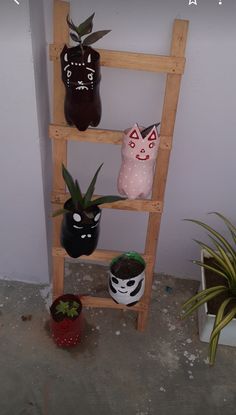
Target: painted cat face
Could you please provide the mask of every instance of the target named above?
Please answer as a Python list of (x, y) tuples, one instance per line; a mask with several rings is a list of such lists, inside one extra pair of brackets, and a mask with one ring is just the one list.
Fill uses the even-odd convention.
[[(78, 48), (68, 48), (65, 46), (62, 52), (61, 58), (62, 68), (62, 77), (64, 82), (67, 87), (69, 87), (78, 92), (82, 92), (92, 90), (94, 89), (94, 85), (98, 82), (100, 75), (96, 71), (97, 57), (98, 53), (91, 49), (84, 49), (83, 57)], [(77, 53), (73, 50), (76, 49)]]
[(100, 215), (101, 217), (101, 212), (97, 212), (89, 218), (84, 217), (86, 216), (83, 212), (79, 213), (75, 212), (72, 216), (71, 225), (73, 229), (78, 231), (78, 235), (80, 235), (81, 239), (90, 238), (91, 238), (93, 233), (94, 233), (95, 228), (99, 225)]
[(156, 158), (158, 148), (159, 144), (159, 139), (156, 127), (155, 125), (148, 134), (143, 138), (140, 129), (136, 123), (133, 128), (130, 129), (124, 138), (122, 149), (123, 155), (130, 158), (144, 162), (150, 160), (155, 160)]
[(142, 273), (135, 277), (125, 279), (121, 279), (110, 273), (109, 282), (109, 292), (111, 296), (115, 301), (119, 303), (128, 305), (138, 301), (142, 296), (144, 292), (144, 270)]

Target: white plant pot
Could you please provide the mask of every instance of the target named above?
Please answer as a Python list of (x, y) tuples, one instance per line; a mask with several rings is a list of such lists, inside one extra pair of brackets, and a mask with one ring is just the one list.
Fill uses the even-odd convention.
[[(211, 333), (213, 329), (215, 319), (215, 315), (209, 314), (207, 312), (208, 308), (206, 302), (200, 307), (198, 309), (198, 314), (199, 336), (201, 341), (205, 342), (209, 342)], [(232, 346), (236, 346), (236, 318), (234, 318), (221, 332), (219, 339), (219, 344)], [(199, 290), (200, 291), (206, 288), (205, 275), (205, 271), (204, 267), (201, 267), (201, 284)], [(203, 262), (205, 257), (209, 258), (210, 256), (205, 250), (201, 250), (201, 261)]]

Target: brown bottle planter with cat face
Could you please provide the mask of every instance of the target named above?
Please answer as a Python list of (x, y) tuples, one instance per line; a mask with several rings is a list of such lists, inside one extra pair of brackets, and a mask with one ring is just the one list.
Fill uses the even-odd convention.
[(83, 131), (87, 129), (89, 125), (95, 127), (99, 124), (101, 117), (101, 103), (99, 90), (99, 86), (101, 77), (100, 72), (100, 54), (89, 46), (83, 46), (83, 49), (79, 46), (68, 48), (65, 44), (60, 56), (61, 62), (62, 80), (65, 86), (66, 94), (65, 93), (64, 109), (66, 121), (70, 125), (75, 125), (78, 130)]
[(100, 226), (101, 209), (97, 206), (92, 206), (85, 210), (76, 210), (76, 211), (72, 209), (73, 204), (71, 198), (64, 204), (64, 208), (70, 210), (66, 213), (63, 216), (61, 231), (61, 244), (70, 257), (77, 258), (83, 255), (91, 255), (96, 248), (98, 241), (99, 236)]

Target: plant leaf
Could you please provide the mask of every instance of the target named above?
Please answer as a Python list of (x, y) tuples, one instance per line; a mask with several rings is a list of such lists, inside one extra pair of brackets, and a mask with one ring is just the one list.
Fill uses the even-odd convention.
[(63, 163), (62, 165), (62, 175), (65, 182), (67, 186), (71, 196), (75, 209), (79, 208), (78, 207), (77, 190), (76, 186), (73, 179), (71, 175), (64, 165)]
[(95, 13), (94, 13), (89, 17), (76, 28), (76, 32), (81, 36), (83, 36), (87, 34), (91, 33), (91, 32), (93, 28), (93, 20)]
[[(210, 365), (213, 365), (215, 361), (215, 358), (218, 344), (220, 333), (220, 332), (212, 339), (210, 339), (209, 346), (209, 361)], [(225, 311), (225, 309), (231, 300), (231, 298), (227, 298), (229, 299), (224, 300), (220, 307), (219, 308), (217, 313), (215, 319), (213, 330), (212, 333), (216, 327), (222, 319)]]
[(215, 268), (209, 265), (204, 263), (204, 262), (197, 260), (193, 260), (192, 263), (196, 264), (215, 273), (216, 273), (220, 276), (226, 279), (227, 280), (228, 280), (227, 276), (221, 271), (220, 272), (219, 268)]
[(83, 201), (84, 208), (86, 208), (90, 205), (88, 205), (91, 200), (93, 194), (95, 189), (95, 186), (98, 174), (100, 171), (103, 165), (103, 163), (102, 163), (97, 170), (86, 192), (84, 196)]
[(209, 212), (209, 214), (214, 214), (221, 218), (225, 223), (232, 236), (232, 238), (234, 242), (235, 244), (236, 242), (236, 227), (232, 224), (230, 220), (229, 220), (223, 215), (217, 212)]
[[(216, 335), (235, 317), (236, 313), (236, 306), (234, 306), (230, 312), (220, 321), (212, 332), (210, 340), (213, 340)], [(234, 300), (236, 298), (232, 297), (231, 296), (230, 300)]]
[(221, 293), (229, 289), (226, 288), (228, 287), (224, 287), (224, 288), (216, 290), (217, 291), (212, 292), (209, 294), (205, 296), (198, 301), (190, 307), (189, 308), (189, 309), (185, 311), (182, 317), (183, 318), (187, 317), (188, 316), (194, 312), (197, 308), (205, 303), (219, 295)]
[(97, 31), (93, 33), (86, 37), (83, 41), (83, 45), (87, 46), (92, 44), (96, 42), (104, 36), (110, 32), (112, 31), (110, 30), (100, 30), (102, 31)]
[(225, 264), (229, 270), (230, 273), (235, 280), (236, 282), (236, 271), (233, 266), (232, 262), (230, 260), (229, 255), (224, 249), (214, 238), (209, 235), (209, 237), (212, 241), (214, 244), (216, 248), (219, 252), (222, 258), (222, 259), (225, 263)]
[(75, 180), (76, 195), (76, 199), (77, 198), (81, 208), (83, 208), (83, 198), (79, 184), (77, 180)]
[(73, 41), (80, 43), (81, 41), (79, 37), (75, 34), (74, 33), (70, 33), (70, 36)]
[(221, 242), (225, 247), (228, 251), (230, 251), (232, 256), (235, 255), (235, 251), (225, 238), (218, 232), (211, 227), (204, 223), (200, 221), (196, 220), (188, 219), (186, 219), (184, 220), (189, 221), (197, 224), (205, 229), (209, 232)]
[(185, 302), (182, 306), (183, 309), (187, 308), (189, 306), (193, 303), (194, 303), (199, 300), (203, 297), (204, 297), (211, 293), (219, 290), (220, 289), (224, 289), (228, 288), (223, 285), (218, 285), (220, 286), (211, 287), (204, 290), (202, 290), (193, 296)]
[(71, 30), (76, 31), (77, 28), (73, 22), (72, 19), (69, 18), (69, 16), (68, 14), (66, 20), (68, 25)]
[(111, 203), (122, 200), (126, 200), (127, 199), (119, 196), (108, 195), (106, 196), (105, 196), (95, 199), (88, 203), (88, 207), (95, 205), (99, 205), (107, 203)]

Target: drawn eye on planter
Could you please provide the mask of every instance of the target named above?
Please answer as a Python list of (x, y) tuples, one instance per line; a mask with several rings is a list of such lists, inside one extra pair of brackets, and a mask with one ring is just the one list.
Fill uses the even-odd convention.
[(129, 286), (129, 287), (134, 285), (135, 284), (135, 280), (130, 280), (127, 282), (127, 286)]
[(69, 78), (72, 74), (73, 73), (69, 70), (67, 70), (67, 77)]
[(97, 213), (94, 218), (94, 221), (97, 222), (98, 222), (99, 219), (101, 215), (101, 213)]
[(129, 144), (131, 148), (134, 148), (135, 147), (135, 143), (132, 141), (130, 141)]
[(68, 62), (68, 57), (67, 53), (65, 53), (64, 58), (65, 62)]
[(80, 222), (81, 221), (81, 217), (78, 213), (74, 213), (73, 215), (73, 219), (77, 222)]
[(117, 278), (113, 277), (112, 278), (112, 282), (115, 282), (113, 283), (118, 284), (118, 282), (119, 282)]
[(93, 79), (93, 73), (89, 73), (91, 74), (88, 74), (88, 78), (91, 82)]
[(155, 142), (154, 144), (153, 142), (149, 144), (149, 148), (153, 148), (155, 146)]

